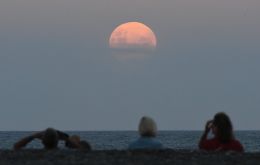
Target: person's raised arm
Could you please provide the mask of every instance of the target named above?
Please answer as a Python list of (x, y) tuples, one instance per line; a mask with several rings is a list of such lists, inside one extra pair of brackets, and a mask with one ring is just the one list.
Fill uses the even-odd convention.
[(203, 143), (207, 138), (209, 132), (212, 126), (213, 121), (211, 120), (206, 123), (204, 132), (201, 137), (199, 143), (199, 147), (200, 149), (203, 148)]
[(38, 132), (29, 136), (23, 138), (14, 144), (13, 148), (16, 150), (20, 149), (24, 147), (33, 140), (36, 139), (42, 139), (44, 132), (42, 131), (43, 132)]
[(58, 133), (59, 140), (67, 141), (69, 137), (69, 135), (61, 131), (57, 130), (57, 135)]

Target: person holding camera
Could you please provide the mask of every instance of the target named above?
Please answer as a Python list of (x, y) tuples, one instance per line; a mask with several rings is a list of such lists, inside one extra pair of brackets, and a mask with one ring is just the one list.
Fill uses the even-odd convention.
[[(209, 151), (229, 151), (241, 152), (245, 151), (241, 143), (235, 138), (231, 121), (229, 117), (225, 113), (221, 112), (215, 115), (213, 120), (211, 120), (206, 123), (205, 130), (199, 142), (199, 149)], [(213, 134), (213, 138), (208, 139), (208, 135), (211, 130)]]

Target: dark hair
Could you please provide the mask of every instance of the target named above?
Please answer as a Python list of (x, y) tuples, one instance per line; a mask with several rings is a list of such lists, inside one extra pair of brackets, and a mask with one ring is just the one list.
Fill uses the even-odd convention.
[(46, 129), (43, 137), (42, 142), (46, 150), (47, 149), (53, 149), (57, 148), (58, 142), (58, 136), (57, 131), (51, 128), (47, 128), (49, 129)]
[(217, 135), (216, 135), (219, 140), (223, 143), (227, 143), (234, 138), (233, 131), (233, 129), (231, 121), (229, 117), (223, 112), (219, 112), (221, 113), (217, 113), (214, 117), (213, 123), (217, 128)]

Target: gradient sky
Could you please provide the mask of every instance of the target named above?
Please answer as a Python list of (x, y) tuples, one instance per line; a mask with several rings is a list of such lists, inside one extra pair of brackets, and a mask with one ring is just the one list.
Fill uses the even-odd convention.
[[(229, 114), (233, 122), (235, 129), (243, 130), (248, 129), (260, 129), (260, 18), (260, 0), (128, 0), (0, 0), (0, 130), (38, 130), (50, 127), (66, 130), (136, 130), (140, 117), (145, 115), (153, 117), (161, 130), (196, 130), (204, 128), (204, 123), (217, 112), (224, 111)], [(153, 54), (140, 58), (135, 58), (128, 60), (120, 60), (114, 56), (108, 45), (109, 36), (117, 25), (130, 21), (139, 21), (149, 26), (157, 36), (158, 46)]]

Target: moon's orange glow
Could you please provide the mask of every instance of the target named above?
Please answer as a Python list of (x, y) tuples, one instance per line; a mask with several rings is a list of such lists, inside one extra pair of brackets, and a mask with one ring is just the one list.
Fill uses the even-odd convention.
[(125, 23), (118, 26), (112, 33), (109, 40), (109, 44), (111, 48), (117, 48), (121, 49), (128, 48), (155, 48), (157, 44), (157, 40), (155, 35), (151, 29), (147, 26), (142, 23), (136, 22), (127, 22), (129, 23)]

